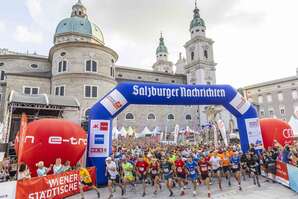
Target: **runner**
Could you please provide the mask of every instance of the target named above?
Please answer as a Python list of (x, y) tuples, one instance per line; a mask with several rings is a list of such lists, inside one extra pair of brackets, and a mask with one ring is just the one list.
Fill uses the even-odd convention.
[(142, 196), (143, 198), (146, 194), (146, 183), (148, 167), (149, 167), (148, 163), (145, 161), (144, 160), (144, 156), (140, 155), (138, 161), (136, 163), (137, 172), (137, 176), (138, 176), (140, 181), (142, 182), (143, 186), (143, 192)]
[(258, 158), (257, 156), (252, 154), (253, 153), (249, 153), (248, 156), (247, 164), (248, 164), (249, 171), (253, 178), (253, 181), (254, 185), (258, 184), (258, 187), (261, 187), (259, 180), (258, 173), (257, 168), (258, 170)]
[(150, 164), (150, 169), (149, 174), (150, 172), (151, 181), (153, 182), (154, 190), (154, 195), (156, 195), (159, 188), (161, 190), (160, 178), (159, 173), (160, 173), (159, 169), (160, 167), (159, 163), (157, 159), (153, 159), (151, 165)]
[(168, 160), (167, 160), (165, 156), (162, 156), (161, 164), (160, 167), (163, 174), (163, 177), (166, 182), (166, 185), (170, 193), (169, 197), (175, 196), (174, 195), (172, 190), (173, 186), (173, 170), (172, 166), (173, 167), (172, 163)]
[(193, 196), (196, 196), (197, 193), (196, 192), (197, 187), (198, 173), (198, 166), (196, 162), (195, 162), (191, 156), (187, 159), (187, 160), (185, 164), (185, 168), (187, 169), (188, 179), (191, 180), (191, 181), (193, 185)]
[(209, 172), (208, 169), (209, 165), (208, 161), (209, 161), (207, 157), (203, 155), (203, 156), (199, 162), (199, 166), (201, 177), (208, 189), (208, 198), (210, 198), (211, 197), (210, 184)]
[(231, 158), (230, 160), (231, 164), (231, 169), (233, 174), (235, 178), (238, 183), (238, 186), (240, 191), (242, 190), (241, 183), (240, 168), (240, 157), (238, 152), (234, 152), (234, 154)]
[(222, 190), (221, 179), (221, 160), (218, 156), (217, 150), (216, 152), (215, 150), (212, 156), (209, 161), (210, 162), (213, 174), (218, 178), (219, 189)]
[(134, 170), (134, 167), (132, 163), (128, 161), (126, 157), (123, 157), (122, 160), (122, 167), (121, 172), (122, 170), (123, 183), (122, 181), (123, 185), (124, 193), (125, 195), (126, 191), (127, 184), (131, 184), (134, 188), (134, 184), (135, 178), (133, 174)]
[(84, 195), (83, 187), (86, 186), (90, 187), (91, 188), (97, 192), (97, 197), (100, 198), (100, 193), (96, 186), (94, 185), (93, 184), (89, 171), (85, 168), (82, 167), (80, 163), (78, 163), (76, 167), (79, 172), (80, 179), (80, 183), (79, 187), (81, 196), (81, 199), (83, 199), (85, 198)]
[(116, 163), (111, 159), (113, 158), (109, 157), (106, 160), (106, 175), (108, 178), (108, 187), (110, 192), (109, 199), (113, 197), (113, 186), (119, 186), (121, 189), (121, 194), (123, 197), (124, 193), (124, 190), (121, 184), (120, 183), (120, 176), (117, 170), (117, 168)]
[(181, 190), (181, 191), (180, 195), (182, 196), (185, 194), (184, 189), (185, 191), (185, 186), (187, 182), (186, 179), (186, 171), (184, 165), (185, 167), (185, 164), (181, 157), (181, 156), (178, 152), (177, 156), (177, 160), (175, 162), (175, 175), (176, 177)]
[(249, 174), (250, 176), (248, 169), (247, 160), (248, 162), (247, 157), (248, 155), (244, 153), (242, 153), (240, 160), (241, 170), (241, 174), (243, 178), (244, 182), (246, 179), (246, 174)]
[(230, 162), (230, 153), (228, 151), (224, 151), (220, 156), (222, 161), (222, 167), (223, 175), (226, 179), (228, 181), (228, 185), (231, 186), (230, 175), (231, 177)]

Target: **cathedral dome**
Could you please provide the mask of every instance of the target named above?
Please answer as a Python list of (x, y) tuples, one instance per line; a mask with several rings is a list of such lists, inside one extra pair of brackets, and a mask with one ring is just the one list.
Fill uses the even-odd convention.
[(156, 54), (163, 53), (168, 53), (167, 48), (165, 45), (164, 40), (164, 39), (161, 34), (160, 41), (159, 45), (156, 50)]
[(194, 28), (195, 27), (201, 26), (205, 27), (205, 23), (203, 19), (200, 17), (199, 10), (197, 7), (197, 4), (194, 10), (194, 15), (192, 20), (190, 24), (190, 29)]
[(104, 44), (104, 39), (103, 34), (99, 27), (93, 23), (89, 20), (87, 15), (87, 11), (83, 4), (82, 4), (80, 0), (74, 5), (73, 4), (71, 16), (70, 18), (63, 19), (58, 25), (56, 29), (55, 36), (56, 37), (63, 35), (70, 34), (76, 34), (80, 36), (90, 37), (91, 38), (102, 44)]

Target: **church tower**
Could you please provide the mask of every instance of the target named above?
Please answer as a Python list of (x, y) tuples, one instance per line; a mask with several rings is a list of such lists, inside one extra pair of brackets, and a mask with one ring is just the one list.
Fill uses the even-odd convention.
[(216, 71), (213, 54), (213, 45), (214, 41), (206, 37), (206, 28), (204, 20), (201, 18), (197, 4), (195, 6), (193, 18), (190, 24), (190, 28), (189, 28), (191, 39), (184, 45), (186, 52), (186, 60), (187, 64), (185, 66), (185, 73), (187, 74), (187, 78), (188, 84), (216, 84), (216, 78), (215, 71)]
[[(216, 63), (214, 62), (213, 51), (213, 45), (214, 41), (206, 37), (206, 26), (204, 20), (201, 18), (199, 9), (196, 2), (195, 7), (193, 14), (193, 18), (190, 24), (190, 28), (189, 28), (191, 39), (184, 45), (186, 52), (186, 64), (184, 67), (185, 73), (187, 76), (187, 83), (192, 85), (199, 84), (216, 84), (216, 67), (215, 69)], [(206, 114), (207, 106), (199, 106), (197, 111), (200, 125), (204, 125), (208, 123), (207, 115)]]
[(163, 35), (161, 34), (159, 41), (159, 45), (156, 50), (156, 62), (152, 65), (154, 71), (161, 72), (169, 73), (173, 74), (173, 63), (169, 61), (168, 60), (168, 51), (166, 46), (165, 45)]

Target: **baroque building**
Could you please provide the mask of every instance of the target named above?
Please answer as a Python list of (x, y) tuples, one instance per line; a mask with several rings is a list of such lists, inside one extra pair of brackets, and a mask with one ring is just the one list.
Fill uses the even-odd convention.
[[(11, 52), (7, 49), (0, 49), (0, 95), (1, 109), (0, 121), (9, 123), (14, 117), (19, 121), (19, 116), (22, 111), (16, 112), (16, 108), (12, 108), (11, 103), (18, 107), (27, 106), (26, 110), (31, 118), (39, 117), (42, 113), (46, 115), (47, 111), (42, 112), (43, 108), (52, 107), (57, 108), (59, 116), (80, 123), (86, 122), (90, 107), (120, 82), (127, 81), (149, 82), (173, 84), (216, 84), (215, 65), (213, 54), (213, 40), (206, 37), (206, 23), (201, 17), (196, 4), (189, 29), (191, 39), (185, 43), (186, 58), (180, 53), (176, 64), (168, 60), (169, 51), (166, 46), (166, 40), (161, 34), (156, 51), (156, 61), (152, 66), (152, 70), (147, 70), (140, 68), (130, 67), (117, 65), (118, 54), (112, 49), (105, 45), (104, 37), (100, 28), (89, 20), (86, 8), (80, 0), (72, 8), (71, 16), (64, 19), (58, 24), (54, 37), (53, 46), (50, 50), (48, 57), (35, 54)], [(173, 131), (177, 124), (182, 128), (190, 127), (196, 131), (208, 122), (206, 115), (205, 106), (141, 106), (131, 105), (114, 120), (118, 128), (131, 126), (136, 132), (140, 132), (146, 126), (152, 129), (157, 126), (163, 131)], [(37, 104), (45, 106), (32, 113), (30, 108)], [(75, 113), (67, 110), (71, 108), (76, 108)], [(6, 127), (12, 129), (11, 124)]]

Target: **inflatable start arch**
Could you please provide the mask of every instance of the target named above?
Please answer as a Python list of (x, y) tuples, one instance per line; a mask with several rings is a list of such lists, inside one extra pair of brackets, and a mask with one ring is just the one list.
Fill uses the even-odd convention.
[(107, 183), (107, 179), (105, 176), (105, 158), (111, 154), (112, 148), (112, 119), (122, 112), (125, 108), (131, 104), (164, 105), (222, 105), (236, 117), (240, 136), (241, 147), (244, 152), (248, 151), (250, 143), (252, 143), (262, 148), (263, 144), (259, 122), (255, 108), (238, 93), (235, 89), (228, 85), (184, 85), (130, 82), (119, 84), (91, 108), (89, 116), (88, 145), (87, 166), (96, 166), (97, 170), (97, 184), (102, 185)]

